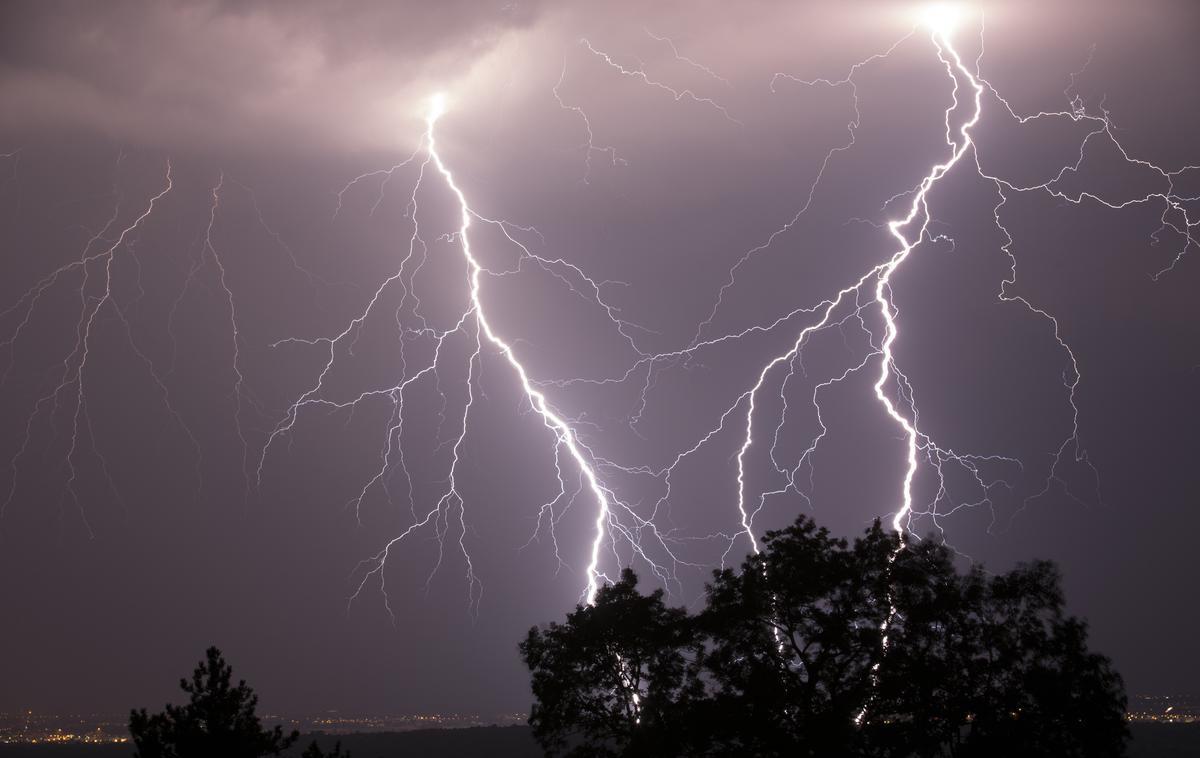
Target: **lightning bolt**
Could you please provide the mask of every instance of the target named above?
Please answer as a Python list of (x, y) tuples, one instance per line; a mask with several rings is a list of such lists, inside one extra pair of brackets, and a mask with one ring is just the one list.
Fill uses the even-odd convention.
[[(630, 68), (618, 62), (608, 53), (595, 47), (587, 38), (581, 38), (579, 44), (608, 67), (624, 77), (638, 81), (647, 86), (670, 95), (676, 102), (688, 101), (714, 109), (729, 122), (742, 127), (742, 122), (730, 114), (726, 107), (709, 97), (699, 95), (690, 88), (677, 88), (650, 76), (641, 65)], [(679, 58), (672, 42), (671, 48)], [(711, 75), (711, 70), (703, 66), (708, 71)]]
[[(904, 471), (890, 519), (894, 530), (913, 534), (914, 517), (928, 516), (945, 538), (941, 520), (963, 508), (991, 506), (994, 489), (1014, 490), (1011, 474), (1025, 471), (1024, 463), (1012, 455), (965, 453), (939, 443), (919, 427), (920, 415), (912, 383), (899, 367), (895, 347), (899, 332), (898, 312), (891, 296), (894, 275), (922, 242), (954, 241), (934, 232), (928, 196), (941, 179), (958, 166), (969, 166), (996, 187), (999, 200), (993, 211), (994, 222), (1006, 240), (1000, 250), (1011, 262), (1011, 275), (1000, 283), (997, 295), (1002, 302), (1017, 304), (1044, 321), (1066, 360), (1063, 384), (1071, 414), (1070, 430), (1054, 454), (1043, 488), (1023, 499), (1023, 506), (1044, 495), (1057, 483), (1070, 498), (1081, 499), (1058, 471), (1067, 457), (1091, 472), (1099, 489), (1098, 474), (1080, 443), (1078, 389), (1083, 374), (1056, 316), (1015, 292), (1017, 265), (1012, 236), (1000, 216), (1010, 193), (1040, 191), (1070, 203), (1094, 202), (1113, 210), (1154, 202), (1163, 203), (1163, 226), (1152, 235), (1155, 244), (1166, 230), (1175, 231), (1184, 244), (1169, 266), (1151, 276), (1156, 279), (1170, 271), (1194, 241), (1195, 222), (1187, 213), (1187, 197), (1175, 192), (1175, 180), (1195, 166), (1170, 171), (1130, 155), (1113, 134), (1110, 115), (1089, 113), (1081, 97), (1071, 94), (1079, 72), (1073, 74), (1066, 94), (1070, 109), (1021, 117), (980, 73), (985, 25), (980, 23), (980, 54), (972, 72), (951, 41), (952, 14), (937, 13), (926, 19), (931, 41), (951, 83), (951, 105), (945, 110), (944, 125), (949, 157), (933, 166), (917, 185), (890, 198), (885, 206), (902, 197), (908, 198), (904, 214), (872, 225), (887, 232), (899, 247), (891, 256), (816, 306), (798, 308), (768, 323), (717, 336), (707, 336), (729, 290), (737, 284), (739, 270), (796, 225), (811, 206), (826, 171), (839, 154), (852, 149), (861, 119), (855, 76), (865, 67), (888, 58), (921, 29), (919, 25), (884, 51), (854, 64), (845, 77), (805, 79), (778, 72), (770, 88), (785, 80), (804, 86), (849, 89), (854, 116), (847, 126), (847, 140), (828, 151), (797, 213), (761, 244), (748, 250), (735, 263), (688, 347), (664, 353), (644, 355), (625, 373), (606, 378), (562, 380), (558, 385), (623, 383), (644, 375), (633, 423), (647, 405), (656, 370), (725, 343), (772, 332), (807, 318), (788, 349), (765, 362), (752, 385), (735, 397), (708, 433), (662, 468), (616, 467), (625, 472), (647, 474), (665, 483), (665, 493), (655, 506), (664, 504), (671, 495), (671, 477), (681, 462), (718, 437), (735, 416), (742, 418), (741, 442), (735, 453), (738, 533), (707, 535), (729, 540), (721, 561), (728, 557), (738, 536), (745, 536), (751, 550), (758, 551), (753, 522), (768, 498), (791, 490), (808, 500), (796, 477), (806, 464), (811, 475), (813, 457), (827, 430), (821, 416), (820, 392), (875, 364), (874, 398), (904, 440)], [(1037, 119), (1060, 118), (1094, 125), (1081, 143), (1077, 162), (1059, 169), (1047, 182), (1029, 186), (1018, 185), (986, 170), (971, 133), (982, 117), (985, 96), (995, 97), (1021, 125)], [(805, 347), (817, 333), (856, 322), (869, 348), (861, 360), (813, 385), (811, 398), (819, 431), (795, 460), (785, 466), (779, 448), (781, 431), (788, 422), (788, 386), (793, 381)], [(1162, 178), (1165, 188), (1139, 197), (1115, 199), (1084, 190), (1071, 194), (1057, 187), (1065, 176), (1078, 171), (1092, 142), (1101, 135), (1113, 142), (1127, 163), (1149, 169)], [(775, 423), (768, 453), (775, 470), (784, 477), (784, 487), (762, 492), (752, 506), (748, 492), (747, 454), (759, 439), (756, 421), (761, 394), (774, 374), (785, 369), (778, 393), (783, 409)], [(914, 481), (922, 465), (930, 466), (938, 483), (932, 501), (923, 507), (914, 502)], [(965, 471), (979, 495), (955, 498), (948, 483), (947, 465)], [(662, 83), (647, 79), (642, 68), (626, 69), (588, 43), (587, 47), (622, 75), (638, 77), (657, 89)], [(678, 101), (683, 91), (670, 89)], [(672, 53), (682, 59), (672, 42)]]
[(97, 446), (93, 427), (87, 404), (87, 369), (94, 347), (94, 335), (99, 315), (109, 308), (121, 323), (135, 353), (145, 364), (171, 415), (187, 430), (187, 426), (171, 404), (169, 392), (150, 360), (133, 341), (128, 320), (113, 294), (114, 262), (120, 249), (131, 250), (133, 236), (163, 198), (173, 189), (172, 170), (169, 161), (166, 166), (163, 188), (149, 199), (144, 210), (109, 241), (105, 237), (116, 228), (120, 210), (119, 201), (106, 225), (89, 239), (77, 259), (56, 269), (25, 292), (15, 304), (0, 314), (0, 318), (12, 315), (19, 319), (9, 338), (1, 344), (9, 351), (9, 362), (0, 378), (0, 389), (6, 383), (13, 363), (17, 343), (28, 326), (43, 295), (60, 282), (76, 275), (79, 310), (74, 344), (61, 360), (57, 379), (52, 389), (37, 399), (27, 417), (21, 445), (10, 463), (10, 487), (0, 509), (0, 519), (5, 515), (15, 496), (19, 482), (19, 463), (29, 450), (36, 421), (45, 411), (52, 430), (63, 403), (67, 403), (70, 433), (63, 460), (66, 471), (65, 485), (60, 502), (60, 522), (64, 500), (72, 501), (90, 538), (95, 535), (76, 487), (79, 478), (78, 461), (81, 446), (85, 444), (97, 462), (108, 490), (119, 503), (121, 498), (114, 485), (106, 458)]
[(235, 406), (233, 417), (236, 435), (239, 441), (241, 450), (241, 471), (243, 483), (243, 501), (249, 498), (250, 482), (248, 469), (249, 455), (249, 446), (242, 423), (245, 400), (244, 384), (245, 380), (241, 365), (241, 339), (234, 296), (228, 283), (227, 272), (222, 256), (213, 240), (213, 234), (221, 201), (221, 194), (225, 184), (225, 175), (221, 172), (217, 184), (211, 189), (211, 202), (208, 222), (205, 230), (202, 251), (202, 259), (211, 260), (217, 272), (218, 284), (228, 307), (232, 355), (232, 368), (234, 376), (233, 391)]
[[(898, 333), (896, 309), (891, 299), (891, 277), (923, 239), (932, 239), (927, 196), (939, 179), (957, 165), (973, 146), (969, 133), (980, 117), (983, 87), (965, 66), (943, 32), (935, 30), (931, 39), (952, 83), (952, 102), (945, 112), (946, 142), (952, 153), (944, 162), (934, 165), (913, 191), (906, 215), (883, 225), (900, 247), (888, 260), (875, 266), (817, 306), (796, 309), (767, 324), (715, 337), (704, 336), (722, 305), (725, 294), (736, 283), (738, 270), (792, 228), (811, 206), (825, 172), (837, 155), (852, 148), (861, 118), (855, 74), (872, 63), (886, 58), (919, 31), (915, 28), (887, 49), (853, 65), (842, 79), (804, 79), (776, 73), (771, 88), (782, 78), (807, 86), (846, 87), (850, 92), (855, 116), (847, 125), (847, 140), (827, 153), (801, 207), (789, 221), (737, 260), (720, 290), (708, 317), (700, 324), (690, 345), (681, 350), (644, 356), (625, 375), (597, 381), (601, 383), (627, 381), (643, 366), (647, 377), (640, 397), (638, 414), (648, 401), (646, 395), (656, 365), (694, 356), (701, 351), (754, 334), (771, 332), (809, 316), (813, 321), (799, 329), (789, 348), (763, 365), (755, 381), (720, 415), (717, 425), (693, 446), (683, 451), (668, 466), (648, 473), (666, 482), (666, 493), (658, 504), (670, 497), (670, 477), (681, 462), (724, 431), (728, 422), (741, 411), (744, 429), (736, 455), (736, 509), (740, 528), (736, 535), (708, 535), (728, 539), (722, 562), (728, 558), (740, 534), (747, 538), (751, 550), (758, 551), (753, 522), (768, 496), (796, 488), (796, 472), (811, 459), (826, 431), (820, 416), (819, 393), (878, 360), (879, 374), (873, 388), (876, 399), (903, 434), (906, 448), (906, 468), (892, 522), (894, 529), (905, 530), (913, 514), (913, 484), (922, 452), (932, 461), (945, 492), (944, 464), (951, 461), (969, 470), (986, 494), (997, 482), (985, 480), (978, 470), (982, 462), (1020, 463), (1006, 456), (961, 454), (937, 444), (917, 426), (918, 415), (909, 382), (898, 369), (893, 349)], [(872, 348), (866, 357), (843, 372), (815, 385), (812, 398), (821, 430), (790, 468), (780, 465), (778, 454), (779, 435), (787, 420), (786, 390), (806, 345), (818, 333), (831, 328), (841, 328), (853, 320), (858, 323)], [(787, 477), (788, 487), (761, 495), (755, 508), (748, 504), (746, 456), (756, 441), (755, 421), (759, 398), (771, 375), (783, 367), (788, 368), (779, 388), (784, 410), (776, 424), (769, 453), (776, 470)], [(956, 138), (951, 121), (960, 104), (958, 94), (961, 80), (973, 90), (973, 113), (959, 126)], [(881, 334), (876, 335), (863, 318), (868, 307), (876, 307)], [(908, 407), (906, 412), (886, 389), (894, 385)]]
[(657, 34), (647, 28), (645, 32), (652, 40), (666, 44), (672, 52), (675, 60), (703, 73), (710, 78), (728, 87), (734, 86), (729, 80), (718, 74), (710, 67), (680, 52), (674, 40), (664, 35)]
[[(414, 225), (407, 252), (394, 273), (379, 286), (363, 311), (345, 329), (331, 337), (312, 339), (290, 338), (275, 345), (294, 343), (327, 347), (327, 359), (314, 385), (297, 399), (268, 438), (256, 473), (260, 484), (268, 452), (277, 438), (292, 431), (302, 409), (314, 405), (343, 411), (371, 398), (387, 397), (394, 407), (381, 450), (380, 466), (352, 501), (357, 513), (373, 486), (385, 487), (392, 465), (399, 465), (409, 483), (409, 498), (412, 505), (411, 479), (403, 460), (402, 444), (405, 394), (417, 381), (435, 379), (446, 342), (453, 336), (465, 337), (472, 348), (466, 362), (466, 396), (452, 444), (445, 488), (432, 507), (422, 515), (413, 509), (414, 522), (363, 564), (360, 581), (350, 600), (357, 598), (369, 580), (377, 576), (386, 599), (385, 567), (393, 551), (419, 529), (433, 528), (439, 543), (439, 556), (428, 579), (440, 568), (451, 519), (456, 520), (457, 548), (465, 560), (469, 608), (477, 612), (483, 589), (467, 544), (466, 504), (459, 487), (458, 477), (485, 346), (497, 353), (512, 372), (529, 406), (551, 435), (559, 492), (539, 510), (538, 531), (546, 518), (560, 563), (561, 559), (553, 531), (555, 505), (567, 497), (568, 475), (563, 466), (564, 457), (580, 472), (581, 484), (595, 504), (594, 535), (586, 568), (587, 583), (582, 597), (590, 603), (606, 577), (599, 565), (612, 529), (623, 536), (639, 555), (649, 560), (640, 542), (643, 530), (657, 534), (652, 522), (638, 517), (631, 506), (618, 500), (598, 476), (596, 459), (566, 415), (556, 410), (520, 360), (511, 342), (504, 339), (494, 327), (482, 298), (483, 278), (513, 273), (492, 271), (483, 265), (471, 246), (473, 223), (490, 225), (521, 252), (521, 261), (531, 261), (554, 276), (577, 295), (598, 305), (629, 345), (637, 350), (631, 327), (602, 296), (602, 285), (568, 262), (536, 255), (515, 233), (537, 231), (483, 215), (472, 208), (436, 145), (436, 127), (446, 108), (443, 96), (432, 100), (419, 150), (393, 169), (360, 175), (339, 192), (339, 211), (344, 193), (355, 183), (377, 175), (390, 179), (393, 172), (413, 164), (417, 173), (406, 210)], [(401, 307), (395, 312), (398, 326), (407, 301), (419, 325), (410, 333), (433, 341), (432, 356), (418, 368), (405, 365), (406, 377), (392, 387), (367, 391), (345, 401), (325, 398), (326, 382), (343, 345), (352, 345), (356, 335), (393, 285), (401, 289)], [(429, 247), (421, 229), (419, 193), (429, 174), (437, 175), (456, 200), (459, 222), (454, 231), (438, 239), (457, 244), (465, 264), (468, 295), (467, 305), (451, 328), (438, 331), (421, 313), (414, 278), (427, 259)], [(378, 196), (371, 212), (380, 206)], [(666, 569), (658, 568), (665, 580)]]
[[(1162, 211), (1150, 243), (1176, 245), (1150, 278), (1167, 277), (1199, 241), (1194, 198), (1176, 188), (1199, 166), (1168, 169), (1133, 154), (1121, 142), (1109, 111), (1089, 105), (1075, 87), (1083, 70), (1071, 74), (1063, 109), (1020, 114), (983, 75), (984, 23), (979, 24), (979, 56), (968, 66), (953, 43), (953, 14), (939, 11), (888, 47), (851, 65), (844, 75), (810, 78), (775, 72), (768, 84), (772, 94), (794, 87), (845, 92), (852, 114), (790, 210), (761, 242), (738, 251), (694, 331), (674, 349), (651, 351), (643, 343), (649, 329), (630, 321), (605, 293), (627, 283), (599, 280), (562, 256), (544, 252), (545, 240), (537, 229), (487, 215), (471, 203), (437, 140), (447, 98), (432, 98), (416, 148), (389, 167), (359, 174), (336, 191), (335, 219), (353, 211), (354, 197), (367, 190), (372, 218), (398, 186), (408, 191), (402, 217), (411, 228), (393, 266), (349, 321), (324, 336), (289, 336), (271, 343), (272, 350), (294, 349), (317, 355), (313, 378), (257, 438), (245, 416), (269, 417), (248, 386), (234, 275), (220, 237), (220, 212), (234, 181), (223, 176), (210, 188), (207, 221), (166, 324), (171, 338), (180, 304), (206, 268), (216, 280), (232, 363), (233, 422), (239, 446), (244, 497), (263, 484), (271, 458), (310, 413), (351, 413), (379, 404), (387, 411), (369, 469), (347, 495), (346, 506), (360, 523), (373, 497), (407, 504), (406, 524), (355, 568), (351, 602), (376, 583), (391, 614), (387, 569), (391, 558), (419, 533), (432, 533), (439, 551), (426, 580), (426, 589), (450, 552), (462, 558), (469, 613), (478, 615), (485, 587), (476, 570), (463, 477), (473, 419), (484, 395), (484, 368), (497, 363), (520, 393), (522, 410), (540, 423), (556, 482), (539, 506), (529, 543), (548, 538), (560, 568), (578, 565), (585, 574), (580, 599), (592, 603), (611, 566), (643, 561), (667, 589), (681, 586), (680, 569), (701, 567), (682, 549), (697, 542), (716, 545), (724, 565), (740, 544), (756, 552), (759, 518), (770, 499), (791, 494), (812, 505), (816, 458), (827, 433), (824, 399), (829, 391), (856, 376), (871, 379), (867, 402), (898, 432), (904, 468), (886, 512), (893, 530), (913, 537), (927, 519), (945, 540), (944, 520), (965, 508), (992, 507), (997, 492), (1016, 493), (1027, 464), (1006, 452), (968, 452), (935, 439), (922, 424), (917, 389), (903, 370), (904, 356), (897, 350), (902, 324), (893, 289), (897, 273), (927, 244), (954, 244), (931, 212), (932, 193), (951, 172), (971, 171), (997, 193), (991, 214), (1009, 270), (996, 287), (997, 300), (1041, 321), (1063, 357), (1062, 389), (1070, 414), (1069, 430), (1049, 456), (1048, 476), (1021, 495), (1021, 508), (1057, 488), (1078, 499), (1065, 470), (1075, 464), (1098, 476), (1081, 442), (1079, 393), (1084, 369), (1056, 315), (1019, 290), (1017, 240), (1006, 224), (1010, 198), (1035, 193), (1067, 204), (1119, 211), (1146, 205)], [(861, 123), (859, 74), (917, 43), (931, 46), (950, 90), (944, 117), (945, 150), (917, 181), (885, 201), (877, 219), (847, 219), (875, 227), (888, 244), (879, 260), (818, 297), (756, 324), (720, 331), (717, 323), (746, 268), (800, 226), (839, 160), (856, 147)], [(5, 327), (0, 390), (4, 389), (45, 293), (69, 285), (79, 294), (73, 342), (29, 412), (0, 515), (11, 505), (40, 420), (56, 431), (60, 414), (67, 422), (63, 502), (73, 503), (91, 532), (79, 486), (82, 455), (91, 454), (113, 496), (120, 499), (91, 425), (86, 381), (102, 311), (115, 316), (173, 418), (191, 440), (200, 474), (200, 444), (170, 399), (174, 354), (164, 374), (137, 345), (124, 308), (113, 295), (114, 261), (125, 253), (136, 266), (136, 233), (175, 185), (169, 161), (162, 186), (124, 226), (120, 196), (107, 223), (89, 239), (78, 257), (33, 284), (0, 318)], [(564, 391), (576, 386), (633, 388), (629, 426), (635, 433), (667, 369), (688, 370), (735, 343), (773, 340), (753, 371), (717, 405), (699, 435), (653, 462), (626, 462), (600, 449), (587, 414), (564, 411)], [(520, 337), (506, 334), (484, 295), (494, 281), (533, 272), (548, 277), (605, 320), (633, 356), (612, 375), (552, 378), (535, 376)], [(1031, 182), (1017, 182), (975, 141), (974, 130), (991, 111), (1019, 125), (1054, 120), (1083, 127), (1077, 155)], [(736, 497), (729, 530), (696, 535), (669, 525), (677, 478), (686, 460), (730, 440)], [(667, 102), (736, 127), (743, 123), (720, 101), (666, 80), (581, 38), (568, 53)], [(338, 374), (377, 320), (394, 329), (399, 375), (348, 390)], [(409, 468), (411, 410), (421, 392), (436, 396), (438, 483), (432, 498), (420, 491)], [(617, 147), (595, 129), (587, 111), (567, 94), (567, 57), (549, 95), (581, 131), (582, 184), (591, 184), (595, 160), (627, 166)], [(1070, 182), (1102, 148), (1153, 179), (1154, 189), (1140, 194), (1073, 188)], [(436, 315), (421, 278), (452, 257), (461, 286), (451, 319)], [(563, 555), (556, 530), (564, 514), (584, 501), (589, 508), (587, 548), (580, 557)], [(846, 361), (820, 373), (805, 364), (806, 351), (824, 335), (842, 337)], [(733, 85), (711, 67), (681, 53), (674, 40), (646, 29), (645, 34), (674, 61), (731, 90)], [(265, 219), (252, 190), (247, 191), (260, 225), (313, 287), (331, 284), (308, 270)], [(446, 227), (427, 197), (435, 191), (450, 196), (455, 220)], [(794, 450), (788, 441), (802, 411), (815, 419)], [(756, 455), (768, 462), (770, 482), (758, 487), (753, 470)], [(935, 485), (927, 502), (918, 497), (918, 479), (929, 473)], [(648, 484), (650, 497), (634, 501), (622, 486)], [(21, 151), (0, 155), (15, 164)]]

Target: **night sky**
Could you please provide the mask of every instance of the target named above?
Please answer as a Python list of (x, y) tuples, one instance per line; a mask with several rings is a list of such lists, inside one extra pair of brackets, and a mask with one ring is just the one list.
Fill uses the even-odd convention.
[[(211, 643), (259, 690), (264, 711), (504, 712), (527, 709), (531, 696), (515, 645), (531, 625), (558, 619), (586, 595), (598, 507), (585, 475), (480, 323), (482, 315), (569, 433), (612, 504), (596, 568), (610, 577), (626, 563), (681, 604), (698, 604), (709, 570), (750, 550), (738, 510), (739, 472), (756, 536), (803, 513), (849, 537), (901, 508), (907, 441), (874, 392), (887, 330), (870, 273), (900, 249), (885, 224), (906, 215), (922, 179), (949, 156), (955, 84), (918, 3), (638, 2), (237, 3), (199, 0), (173, 3), (4, 2), (0, 16), (0, 710), (113, 711), (160, 704)], [(1200, 214), (1200, 110), (1194, 78), (1200, 67), (1200, 7), (1184, 2), (964, 2), (948, 39), (967, 71), (989, 82), (963, 158), (927, 192), (928, 231), (884, 287), (897, 327), (884, 396), (923, 433), (908, 527), (996, 570), (1039, 556), (1061, 564), (1070, 611), (1090, 620), (1093, 646), (1113, 658), (1132, 694), (1200, 691), (1198, 577), (1200, 374), (1200, 248), (1188, 238)], [(435, 149), (474, 213), (467, 240), (482, 271), (475, 310), (456, 194), (430, 153), (426, 119), (436, 92), (446, 97)], [(769, 371), (754, 396), (753, 443), (743, 452), (750, 389), (807, 328), (801, 350)], [(973, 114), (967, 77), (959, 73), (951, 137)], [(825, 302), (866, 275), (817, 328)]]

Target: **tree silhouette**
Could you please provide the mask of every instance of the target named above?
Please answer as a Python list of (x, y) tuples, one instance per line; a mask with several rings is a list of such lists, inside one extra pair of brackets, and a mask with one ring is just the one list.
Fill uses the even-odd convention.
[(599, 592), (594, 608), (577, 607), (565, 623), (532, 630), (519, 648), (532, 674), (535, 701), (529, 721), (549, 756), (817, 756), (997, 758), (1001, 756), (1114, 758), (1124, 755), (1127, 738), (1122, 683), (1107, 659), (1088, 650), (1085, 624), (1064, 614), (1059, 574), (1052, 564), (1038, 561), (992, 577), (977, 567), (959, 574), (949, 551), (931, 540), (905, 543), (876, 523), (850, 545), (802, 516), (786, 529), (765, 535), (761, 552), (747, 557), (739, 569), (714, 572), (705, 608), (695, 615), (665, 606), (661, 591), (640, 596), (632, 570)]
[[(884, 734), (883, 743), (902, 745), (934, 756), (939, 745), (955, 756), (1049, 756), (1110, 758), (1123, 755), (1128, 730), (1124, 717), (1126, 701), (1120, 680), (1107, 659), (1087, 650), (1085, 623), (1064, 615), (1059, 573), (1052, 563), (1041, 561), (1022, 565), (1005, 574), (989, 577), (978, 567), (961, 577), (956, 575), (945, 550), (928, 543), (896, 556), (896, 620), (889, 628), (889, 644), (882, 666), (873, 729)], [(901, 756), (911, 753), (881, 750), (880, 754)]]
[(711, 754), (848, 755), (860, 738), (854, 722), (871, 693), (873, 671), (883, 644), (883, 626), (888, 617), (888, 566), (896, 541), (876, 525), (850, 547), (804, 517), (783, 531), (766, 534), (761, 552), (748, 557), (739, 570), (716, 571), (707, 591), (708, 607), (697, 619), (708, 640), (702, 668), (709, 677), (710, 711), (702, 721), (710, 725)]
[(149, 715), (145, 709), (131, 711), (129, 729), (137, 750), (134, 758), (256, 758), (260, 756), (279, 755), (299, 738), (297, 731), (285, 736), (280, 726), (264, 731), (255, 712), (257, 698), (244, 680), (233, 686), (231, 682), (232, 670), (216, 647), (210, 647), (190, 679), (181, 679), (180, 686), (189, 696), (189, 703), (182, 706), (166, 705), (164, 712)]
[(681, 725), (672, 723), (684, 709), (678, 707), (692, 696), (684, 689), (692, 678), (687, 675), (693, 632), (684, 610), (665, 607), (661, 589), (644, 597), (636, 591), (637, 578), (633, 571), (625, 568), (618, 583), (601, 587), (592, 606), (577, 606), (563, 624), (552, 623), (544, 630), (533, 628), (519, 647), (523, 657), (533, 672), (532, 687), (537, 701), (531, 710), (530, 725), (549, 756), (567, 753), (580, 758), (626, 755), (665, 755), (659, 737), (678, 733)]

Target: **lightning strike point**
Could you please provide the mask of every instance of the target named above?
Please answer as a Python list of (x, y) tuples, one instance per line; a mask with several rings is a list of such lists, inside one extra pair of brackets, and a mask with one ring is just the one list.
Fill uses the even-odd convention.
[(963, 15), (962, 8), (957, 5), (949, 3), (936, 3), (924, 7), (920, 13), (921, 23), (941, 37), (948, 37), (954, 30), (961, 20)]
[(447, 96), (445, 92), (438, 91), (429, 97), (429, 108), (427, 112), (427, 123), (434, 123), (447, 111)]

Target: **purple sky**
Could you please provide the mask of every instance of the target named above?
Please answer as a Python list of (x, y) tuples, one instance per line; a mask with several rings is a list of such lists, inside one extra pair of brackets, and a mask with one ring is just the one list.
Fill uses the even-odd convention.
[[(749, 396), (765, 365), (819, 323), (824, 302), (867, 274), (868, 282), (829, 311), (795, 358), (768, 372), (754, 396), (753, 443), (740, 457), (755, 534), (805, 513), (847, 536), (897, 513), (905, 470), (904, 430), (889, 417), (874, 391), (886, 329), (870, 274), (899, 248), (887, 223), (904, 216), (932, 165), (947, 160), (955, 81), (920, 23), (921, 4), (894, 3), (6, 3), (0, 12), (0, 709), (122, 710), (171, 698), (176, 681), (212, 643), (224, 650), (270, 711), (499, 711), (527, 708), (527, 681), (515, 643), (534, 624), (557, 619), (585, 592), (598, 504), (496, 344), (481, 336), (458, 226), (460, 210), (423, 137), (430, 95), (444, 93), (436, 150), (477, 217), (469, 233), (481, 306), (612, 501), (597, 569), (608, 574), (630, 561), (649, 584), (661, 573), (676, 603), (696, 604), (709, 568), (740, 559), (739, 453), (744, 444)], [(984, 92), (972, 149), (925, 195), (931, 219), (926, 237), (888, 280), (898, 336), (883, 393), (906, 419), (918, 421), (921, 445), (911, 527), (993, 567), (1039, 556), (1060, 562), (1071, 608), (1091, 622), (1094, 647), (1113, 656), (1132, 693), (1198, 690), (1200, 667), (1194, 644), (1199, 478), (1193, 429), (1200, 422), (1200, 274), (1188, 224), (1200, 219), (1200, 108), (1192, 79), (1200, 55), (1189, 38), (1200, 18), (1189, 2), (966, 4), (950, 38), (967, 71), (995, 87)], [(953, 134), (973, 115), (967, 77), (960, 73)]]

